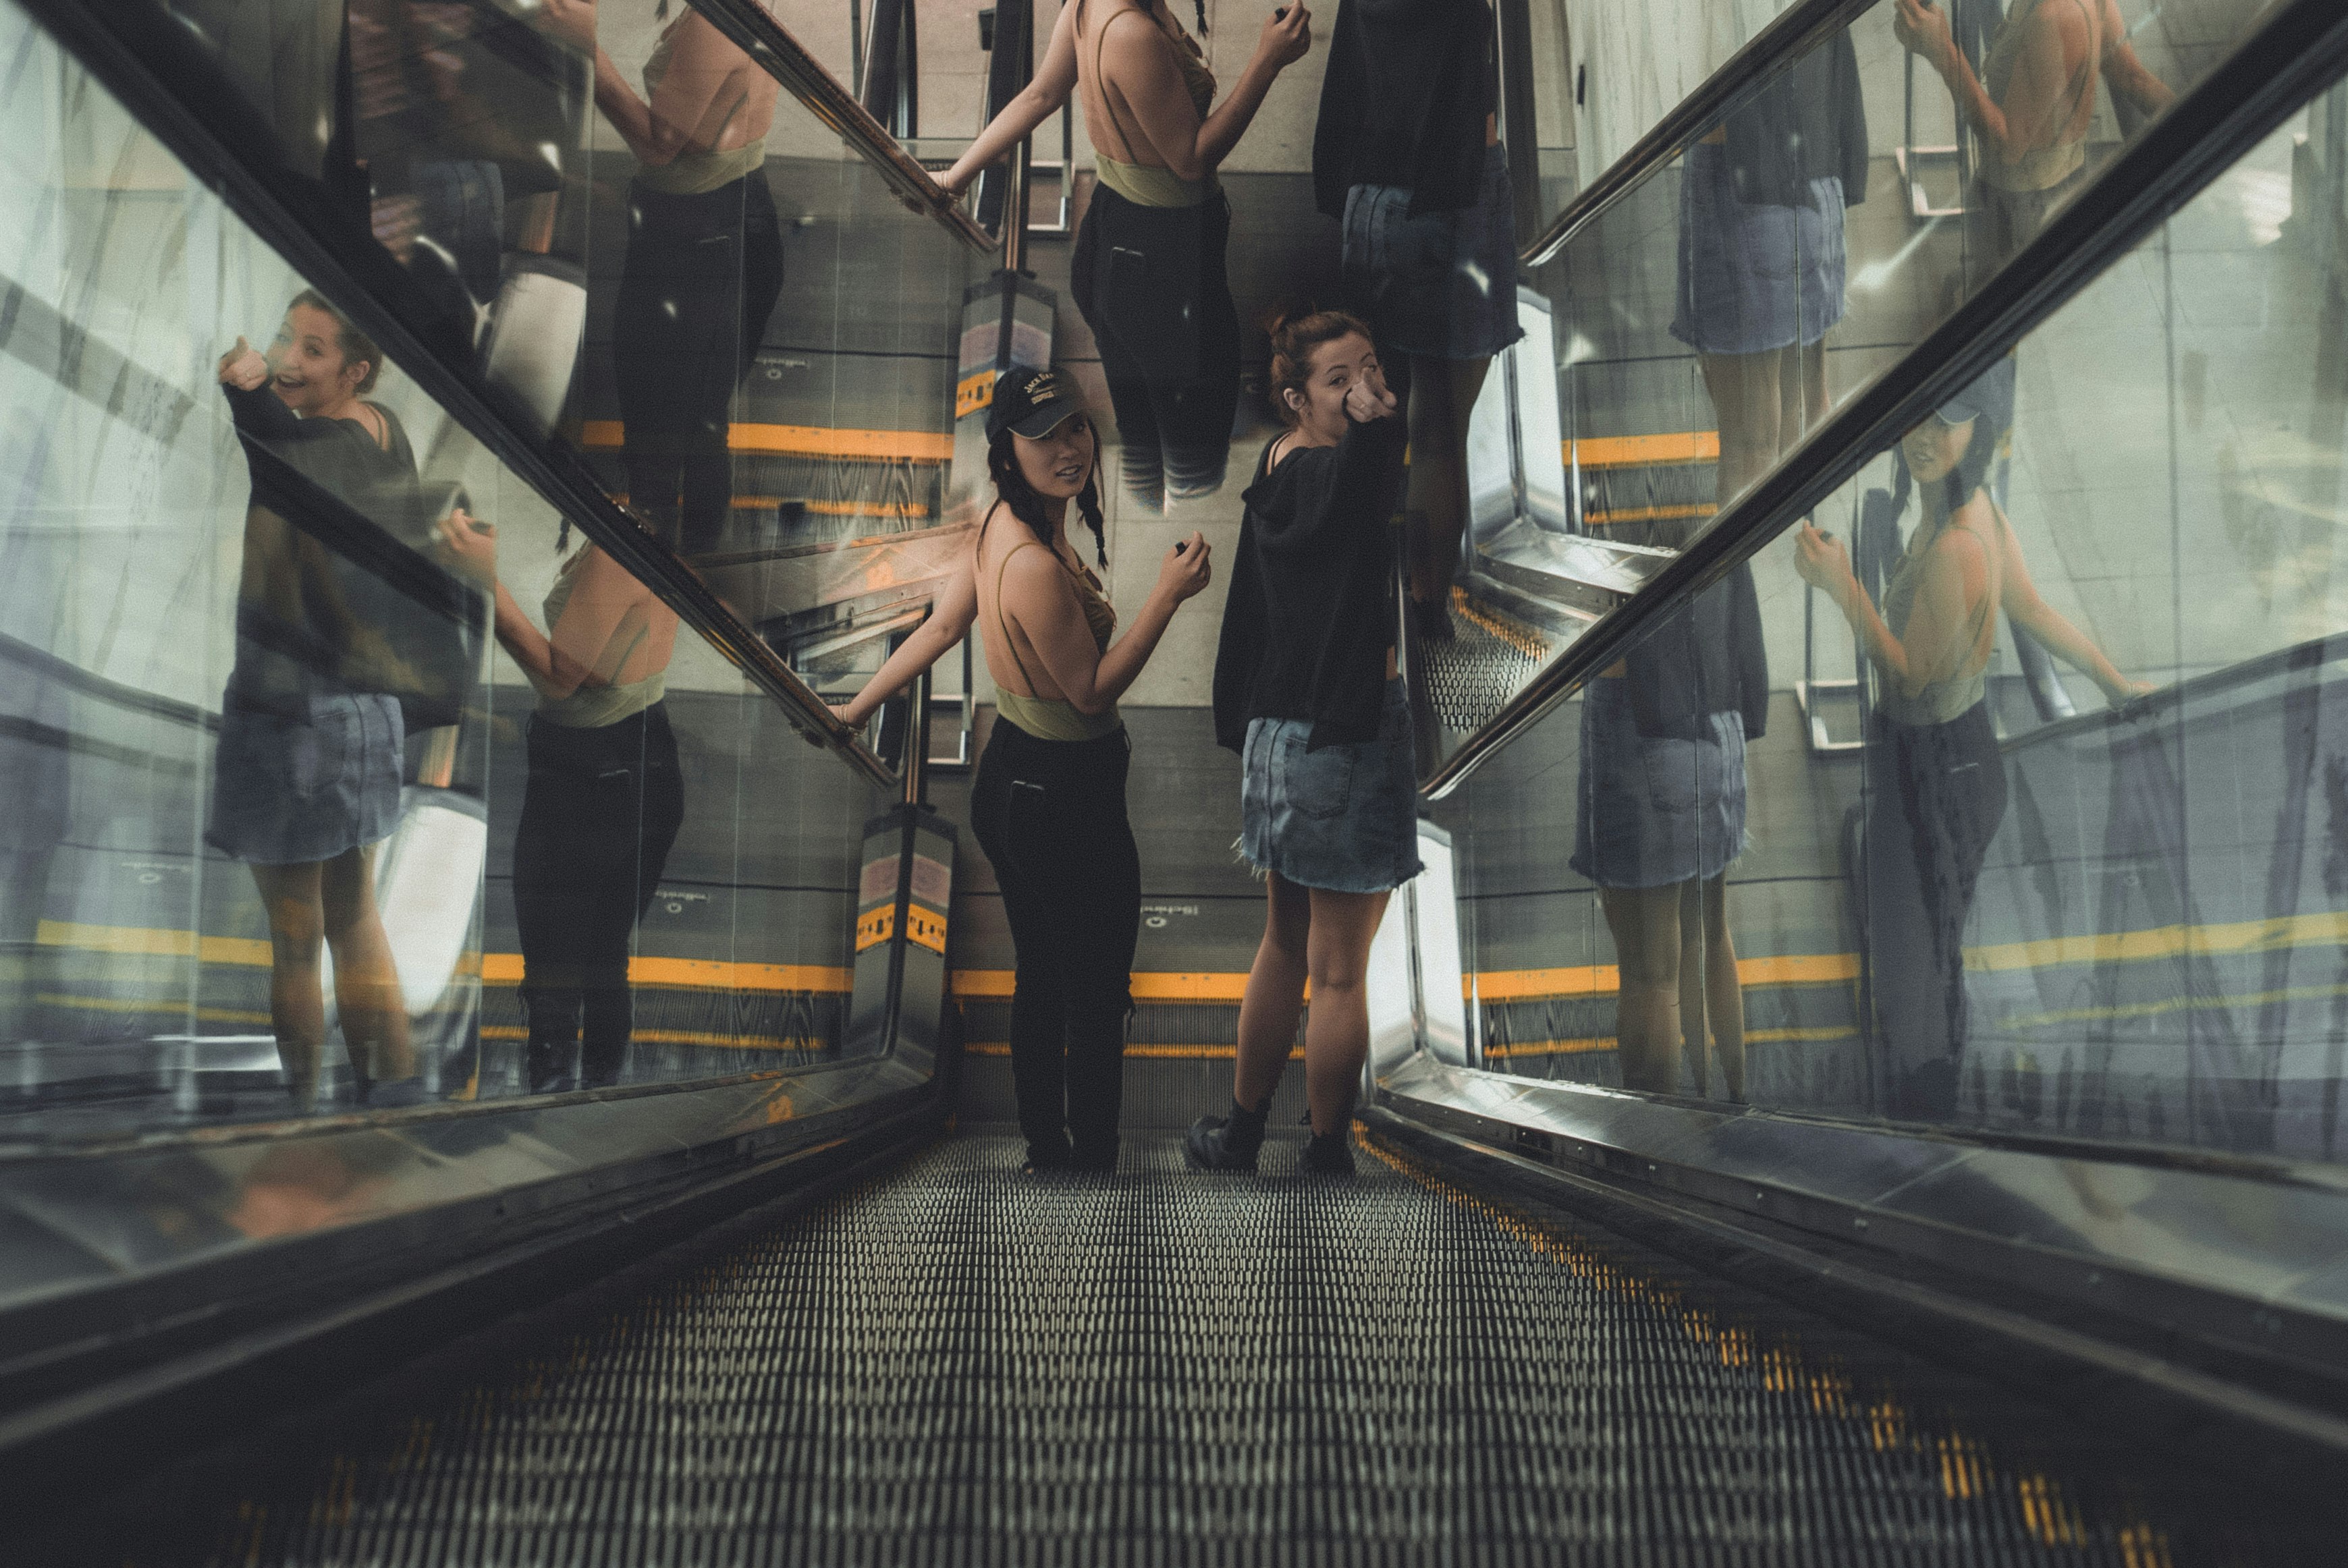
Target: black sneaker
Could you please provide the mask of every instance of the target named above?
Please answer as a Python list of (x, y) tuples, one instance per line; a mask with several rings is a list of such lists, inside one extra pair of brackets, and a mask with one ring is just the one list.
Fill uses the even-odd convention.
[(1343, 1132), (1314, 1135), (1309, 1141), (1298, 1164), (1298, 1174), (1349, 1177), (1356, 1173), (1349, 1133)]
[(1189, 1164), (1203, 1171), (1251, 1173), (1255, 1171), (1264, 1132), (1265, 1112), (1249, 1114), (1234, 1104), (1232, 1115), (1225, 1117), (1203, 1117), (1192, 1124), (1185, 1139), (1184, 1151)]

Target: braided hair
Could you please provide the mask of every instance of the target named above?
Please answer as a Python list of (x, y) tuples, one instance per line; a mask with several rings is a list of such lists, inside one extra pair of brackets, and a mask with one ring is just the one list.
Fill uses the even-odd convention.
[[(1054, 532), (1045, 498), (1028, 481), (1017, 459), (1014, 433), (1006, 427), (991, 437), (987, 453), (987, 469), (1007, 509), (1029, 528), (1047, 548), (1053, 547)], [(1097, 485), (1099, 453), (1097, 435), (1093, 464), (1076, 502), (1081, 517), (1095, 537), (1097, 562), (1106, 569), (1105, 525)]]

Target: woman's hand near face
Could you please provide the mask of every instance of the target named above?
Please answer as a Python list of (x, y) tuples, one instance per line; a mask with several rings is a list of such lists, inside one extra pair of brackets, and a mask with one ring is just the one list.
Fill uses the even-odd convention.
[(543, 0), (539, 9), (538, 24), (543, 32), (591, 56), (597, 46), (595, 0)]
[(1895, 35), (1903, 46), (1925, 58), (1934, 68), (1944, 68), (1953, 46), (1949, 15), (1936, 5), (1919, 0), (1895, 0), (1893, 21)]
[(1365, 423), (1395, 416), (1399, 408), (1399, 401), (1385, 385), (1380, 368), (1373, 363), (1348, 385), (1344, 397), (1344, 408), (1348, 418), (1355, 423)]
[(1807, 583), (1826, 591), (1839, 604), (1846, 586), (1854, 582), (1847, 548), (1839, 539), (1806, 522), (1797, 530), (1795, 565), (1798, 576)]
[(1211, 581), (1210, 550), (1202, 535), (1196, 531), (1169, 549), (1162, 560), (1155, 592), (1167, 598), (1169, 603), (1178, 604), (1201, 592)]
[(234, 347), (223, 355), (219, 363), (218, 373), (220, 383), (246, 391), (257, 390), (269, 381), (271, 371), (266, 358), (252, 347), (241, 334)]
[(1311, 51), (1311, 15), (1301, 0), (1285, 0), (1285, 5), (1265, 20), (1256, 50), (1256, 56), (1275, 73), (1303, 58)]
[(437, 526), (451, 565), (485, 584), (496, 581), (497, 548), (494, 526), (480, 522), (461, 507), (453, 508)]

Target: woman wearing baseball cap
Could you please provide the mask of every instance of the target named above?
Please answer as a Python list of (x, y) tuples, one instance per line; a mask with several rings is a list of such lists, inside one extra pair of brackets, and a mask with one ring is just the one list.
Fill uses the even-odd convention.
[(1837, 603), (1880, 674), (1868, 750), (1865, 938), (1885, 1061), (1884, 1109), (1899, 1117), (1941, 1120), (1955, 1112), (1958, 1061), (1967, 1035), (1962, 938), (1979, 875), (2007, 804), (2007, 780), (1985, 698), (1998, 611), (2096, 680), (2115, 704), (2152, 688), (2122, 676), (2093, 641), (2038, 596), (2008, 520), (1985, 487), (1998, 434), (2012, 419), (2013, 364), (2003, 360), (1902, 437), (1900, 452), (1921, 494), (1923, 516), (1885, 586), (1880, 614), (1855, 578), (1843, 543), (1807, 523), (1797, 532), (1797, 571)]
[(1107, 565), (1097, 479), (1098, 442), (1092, 417), (1070, 379), (1056, 370), (1013, 369), (996, 383), (989, 419), (988, 468), (996, 490), (968, 560), (941, 593), (933, 615), (839, 714), (854, 726), (978, 623), (998, 708), (972, 792), (973, 827), (995, 873), (1017, 956), (1010, 1044), (1027, 1169), (1111, 1170), (1117, 1160), (1124, 1027), (1139, 917), (1139, 861), (1125, 804), (1130, 744), (1115, 704), (1143, 670), (1179, 606), (1211, 581), (1208, 546), (1196, 531), (1169, 550), (1151, 592), (1114, 642), (1117, 617), (1068, 537), (1070, 501), (1094, 535), (1096, 561)]

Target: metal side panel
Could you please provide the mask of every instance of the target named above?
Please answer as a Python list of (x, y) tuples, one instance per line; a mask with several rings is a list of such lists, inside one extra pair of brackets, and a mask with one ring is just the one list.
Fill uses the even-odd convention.
[(686, 1086), (582, 1091), (506, 1105), (429, 1109), (257, 1127), (0, 1163), (0, 1450), (111, 1401), (110, 1389), (151, 1390), (237, 1343), (296, 1339), (320, 1314), (337, 1320), (544, 1247), (567, 1245), (822, 1151), (907, 1137), (911, 1124), (940, 1125), (946, 1112), (924, 1051), (919, 1066), (892, 1053), (848, 1063)]
[(2348, 1177), (2336, 1168), (2073, 1141), (2017, 1141), (1889, 1124), (1845, 1122), (1468, 1070), (1418, 1052), (1379, 1079), (1374, 1112), (1716, 1223), (1807, 1237), (1822, 1257), (1860, 1255), (1892, 1274), (1923, 1270), (1953, 1289), (2024, 1295), (2052, 1314), (2085, 1316), (2161, 1357), (2220, 1360), (2295, 1382), (2323, 1414), (2311, 1419), (2348, 1453)]

